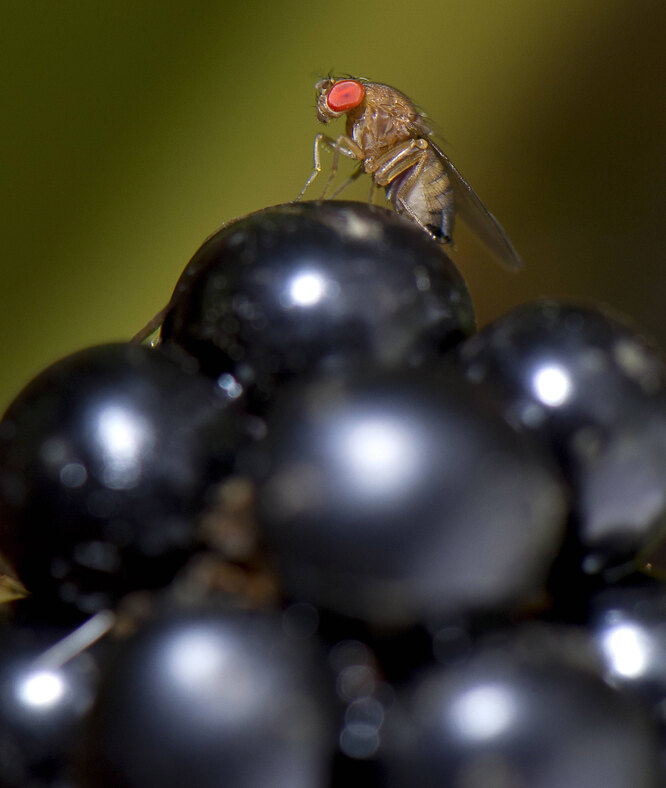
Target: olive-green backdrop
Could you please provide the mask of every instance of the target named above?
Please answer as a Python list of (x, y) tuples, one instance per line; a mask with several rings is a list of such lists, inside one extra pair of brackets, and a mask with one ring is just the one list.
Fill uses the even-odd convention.
[[(458, 233), (456, 259), (470, 285), (481, 325), (519, 302), (545, 295), (596, 297), (630, 315), (666, 345), (666, 274), (662, 262), (666, 172), (665, 50), (666, 4), (661, 0), (463, 0), (295, 2), (124, 0), (16, 0), (4, 3), (0, 26), (0, 185), (0, 410), (47, 363), (85, 345), (129, 337), (166, 302), (179, 273), (203, 239), (229, 218), (295, 197), (310, 170), (315, 122), (313, 81), (331, 69), (390, 83), (412, 96), (427, 111), (446, 142), (446, 150), (509, 232), (527, 264), (523, 273), (514, 276), (497, 268), (463, 232)], [(353, 196), (363, 199), (367, 187), (359, 183)]]

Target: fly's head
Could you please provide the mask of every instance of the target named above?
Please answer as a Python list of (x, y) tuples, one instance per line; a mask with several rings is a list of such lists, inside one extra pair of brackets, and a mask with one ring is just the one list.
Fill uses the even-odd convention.
[(364, 85), (360, 81), (353, 79), (336, 79), (328, 77), (316, 83), (315, 88), (318, 94), (316, 108), (318, 120), (323, 123), (327, 123), (334, 119), (339, 117), (356, 108), (363, 102), (365, 95)]

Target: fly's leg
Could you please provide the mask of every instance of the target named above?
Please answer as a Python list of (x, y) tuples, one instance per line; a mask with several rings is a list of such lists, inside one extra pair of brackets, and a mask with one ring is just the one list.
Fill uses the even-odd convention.
[[(333, 148), (333, 157), (328, 179), (323, 190), (321, 199), (324, 199), (327, 192), (337, 172), (339, 163), (339, 155), (342, 154), (350, 158), (363, 160), (363, 151), (352, 139), (345, 135), (340, 135), (335, 141)], [(347, 182), (344, 183), (343, 188), (347, 186)], [(354, 172), (354, 178), (358, 177)]]
[(421, 169), (426, 160), (428, 143), (422, 139), (411, 139), (393, 147), (383, 154), (372, 160), (371, 164), (366, 166), (366, 171), (372, 174), (376, 184), (380, 186), (386, 187), (399, 175), (422, 160)]
[(398, 187), (394, 196), (395, 205), (400, 207), (400, 211), (405, 213), (434, 240), (437, 240), (434, 235), (428, 228), (417, 214), (413, 211), (408, 202), (407, 199), (412, 189), (418, 180), (422, 172), (427, 160), (427, 154), (426, 150), (422, 150), (420, 157), (416, 161), (412, 171), (409, 175)]
[[(334, 199), (336, 197), (345, 189), (354, 182), (362, 175), (364, 174), (364, 170), (361, 164), (344, 183), (340, 185), (332, 195), (330, 199)], [(371, 180), (371, 182), (374, 188), (374, 181)]]
[(303, 195), (317, 176), (321, 173), (321, 163), (320, 159), (319, 146), (322, 141), (325, 140), (330, 144), (334, 141), (319, 132), (315, 137), (314, 146), (314, 167), (312, 172), (306, 181), (303, 187), (295, 200), (296, 201), (300, 200)]
[(315, 136), (314, 149), (314, 169), (296, 199), (298, 201), (321, 171), (320, 145), (324, 145), (334, 151), (334, 156), (329, 177), (324, 188), (321, 199), (324, 199), (331, 182), (337, 171), (339, 156), (341, 154), (349, 158), (356, 159), (363, 159), (363, 153), (360, 147), (350, 138), (345, 135), (340, 135), (336, 140), (326, 135), (320, 133)]
[[(387, 186), (410, 167), (415, 168), (397, 191), (401, 194), (407, 194), (417, 180), (422, 171), (428, 157), (428, 144), (425, 140), (419, 139), (417, 140), (409, 140), (401, 145), (397, 145), (374, 160), (368, 172), (371, 172), (375, 182), (379, 186)], [(408, 185), (407, 189), (403, 188)]]

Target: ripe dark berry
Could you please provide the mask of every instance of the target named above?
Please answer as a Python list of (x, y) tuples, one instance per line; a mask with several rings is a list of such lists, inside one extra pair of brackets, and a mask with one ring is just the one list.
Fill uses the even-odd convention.
[(119, 648), (117, 659), (107, 670), (90, 723), (84, 766), (86, 788), (181, 788), (184, 780), (198, 788), (233, 786), (237, 788), (326, 788), (335, 745), (335, 707), (329, 704), (329, 675), (324, 663), (319, 661), (308, 639), (293, 639), (282, 632), (279, 619), (253, 613), (184, 611), (155, 620)]
[(206, 378), (166, 356), (142, 346), (121, 344), (89, 348), (59, 361), (34, 379), (11, 405), (0, 424), (0, 549), (12, 559), (24, 585), (47, 605), (52, 599), (90, 613), (112, 604), (120, 596), (136, 588), (158, 587), (168, 583), (196, 545), (196, 516), (203, 506), (206, 484), (222, 473), (237, 442), (238, 430), (223, 394)]
[(571, 643), (562, 632), (537, 632), (492, 641), (477, 648), (463, 664), (446, 668), (432, 668), (411, 682), (399, 695), (382, 731), (381, 759), (385, 775), (385, 785), (396, 788), (453, 786), (531, 788), (629, 788), (655, 788), (662, 784), (659, 778), (658, 744), (647, 711), (607, 685), (583, 657), (584, 645), (576, 636)]
[(497, 413), (486, 406), (454, 368), (440, 365), (440, 370), (358, 370), (334, 381), (327, 375), (285, 391), (267, 420), (267, 440), (242, 461), (239, 468), (258, 477), (258, 526), (278, 563), (286, 590), (296, 598), (370, 621), (397, 624), (412, 623), (440, 613), (502, 607), (523, 601), (539, 587), (561, 541), (565, 506), (558, 478), (526, 439), (511, 429)]
[(356, 360), (387, 364), (419, 360), (453, 344), (474, 331), (474, 312), (464, 281), (442, 249), (413, 224), (384, 209), (356, 203), (326, 202), (288, 204), (260, 211), (226, 225), (205, 242), (184, 271), (176, 287), (162, 329), (162, 341), (177, 344), (197, 358), (203, 370), (216, 377), (227, 375), (247, 389), (255, 408), (271, 397), (277, 385), (294, 375), (316, 367), (334, 369)]
[(603, 309), (553, 301), (544, 301), (519, 307), (489, 326), (461, 346), (460, 355), (469, 379), (490, 389), (510, 422), (537, 435), (558, 457), (573, 491), (576, 536), (582, 548), (582, 565), (589, 574), (634, 558), (637, 552), (666, 522), (666, 374), (662, 359), (651, 343), (620, 319)]
[(3, 622), (0, 626), (0, 787), (9, 788), (50, 788), (55, 785), (68, 788), (74, 784), (70, 768), (84, 728), (86, 715), (94, 699), (99, 676), (97, 653), (90, 649), (63, 662), (63, 638), (70, 634), (68, 630), (41, 625), (23, 626)]

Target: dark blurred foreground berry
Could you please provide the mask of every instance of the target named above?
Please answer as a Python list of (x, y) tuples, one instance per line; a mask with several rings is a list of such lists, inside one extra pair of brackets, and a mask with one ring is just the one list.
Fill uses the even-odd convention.
[(86, 716), (94, 700), (99, 676), (98, 651), (90, 649), (69, 659), (71, 650), (63, 647), (63, 640), (71, 633), (65, 628), (34, 624), (30, 627), (2, 622), (0, 626), (0, 787), (5, 788), (76, 788), (73, 764), (85, 726)]
[(645, 710), (604, 683), (591, 665), (585, 665), (584, 642), (575, 636), (570, 644), (563, 632), (530, 632), (488, 641), (459, 666), (429, 669), (401, 692), (384, 725), (380, 757), (387, 787), (396, 788), (455, 786), (479, 788), (655, 788), (660, 785), (657, 737)]
[(655, 537), (666, 531), (666, 367), (653, 345), (618, 317), (601, 308), (554, 301), (544, 301), (519, 307), (496, 321), (459, 348), (468, 378), (491, 392), (510, 422), (533, 433), (555, 453), (572, 488), (576, 538), (580, 545), (582, 569), (590, 574), (630, 560)]
[(336, 736), (336, 707), (332, 703), (329, 671), (308, 638), (293, 638), (282, 630), (280, 618), (256, 613), (185, 611), (154, 620), (120, 648), (118, 657), (107, 669), (85, 741), (84, 788), (181, 788), (184, 782), (197, 788), (327, 788)]
[(266, 440), (240, 463), (239, 469), (258, 477), (258, 527), (278, 563), (285, 589), (292, 597), (372, 622), (404, 625), (453, 612), (505, 608), (529, 599), (539, 588), (561, 542), (566, 505), (558, 477), (525, 437), (515, 432), (474, 391), (451, 366), (441, 364), (438, 370), (358, 370), (336, 380), (324, 375), (285, 391), (268, 419)]
[(57, 362), (32, 381), (14, 401), (0, 423), (0, 548), (10, 558), (27, 589), (48, 604), (50, 599), (89, 613), (111, 605), (120, 596), (136, 588), (158, 587), (167, 584), (195, 547), (196, 517), (203, 507), (206, 484), (223, 474), (238, 443), (239, 427), (222, 392), (190, 368), (144, 346), (120, 344), (89, 348)]
[(180, 346), (197, 358), (203, 370), (215, 377), (227, 376), (227, 385), (245, 388), (256, 408), (272, 397), (277, 386), (294, 375), (317, 367), (333, 371), (353, 361), (392, 364), (407, 361), (414, 363), (452, 345), (474, 331), (474, 313), (465, 282), (439, 245), (431, 241), (419, 228), (383, 208), (347, 202), (303, 203), (272, 207), (226, 225), (203, 244), (180, 277), (162, 328), (162, 341)]

